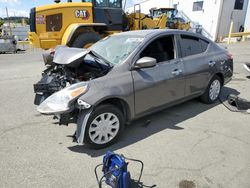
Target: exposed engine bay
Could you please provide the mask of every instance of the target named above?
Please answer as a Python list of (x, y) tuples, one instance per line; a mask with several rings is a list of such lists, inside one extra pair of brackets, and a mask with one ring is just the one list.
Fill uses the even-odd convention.
[(36, 95), (34, 103), (35, 105), (39, 105), (47, 98), (52, 94), (72, 84), (84, 81), (87, 81), (103, 76), (108, 73), (112, 66), (107, 62), (92, 51), (86, 49), (70, 48), (61, 46), (56, 49), (55, 53), (47, 52), (43, 54), (44, 63), (47, 67), (47, 69), (43, 71), (41, 80), (34, 85), (34, 91)]

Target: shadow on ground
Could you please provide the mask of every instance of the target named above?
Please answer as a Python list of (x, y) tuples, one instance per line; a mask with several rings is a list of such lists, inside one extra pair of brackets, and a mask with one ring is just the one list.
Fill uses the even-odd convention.
[[(67, 148), (74, 152), (83, 153), (88, 155), (92, 157), (98, 157), (104, 155), (107, 150), (115, 151), (116, 150), (130, 145), (147, 138), (163, 130), (167, 129), (171, 129), (177, 131), (184, 131), (184, 128), (176, 125), (196, 116), (220, 104), (220, 102), (211, 105), (207, 105), (202, 103), (197, 100), (192, 100), (182, 104), (172, 107), (151, 115), (145, 117), (135, 121), (126, 127), (124, 131), (120, 140), (115, 144), (107, 148), (96, 150), (92, 149), (85, 145), (81, 146), (78, 145)], [(222, 96), (227, 96), (230, 94), (239, 94), (239, 92), (232, 88), (224, 87), (222, 92)]]

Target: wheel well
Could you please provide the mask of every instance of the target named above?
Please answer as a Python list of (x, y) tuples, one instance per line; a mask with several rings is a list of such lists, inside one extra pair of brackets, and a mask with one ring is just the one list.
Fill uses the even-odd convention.
[(128, 121), (130, 118), (130, 114), (131, 116), (129, 106), (126, 101), (123, 100), (118, 98), (110, 98), (112, 99), (107, 99), (98, 104), (98, 106), (101, 105), (105, 104), (109, 104), (113, 105), (119, 109), (123, 114), (125, 118), (125, 121)]
[(83, 26), (78, 28), (74, 31), (74, 32), (71, 38), (70, 37), (70, 41), (66, 44), (69, 46), (71, 46), (75, 40), (80, 34), (84, 33), (95, 32), (101, 35), (105, 30), (105, 27), (101, 26)]
[(219, 78), (220, 76), (221, 82), (222, 80), (222, 85), (224, 85), (224, 77), (222, 73), (218, 73), (216, 74)]

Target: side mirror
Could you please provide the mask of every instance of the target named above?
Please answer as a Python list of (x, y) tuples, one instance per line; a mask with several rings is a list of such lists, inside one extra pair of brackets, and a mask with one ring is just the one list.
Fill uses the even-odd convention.
[(156, 66), (157, 60), (154, 58), (148, 57), (144, 57), (140, 59), (135, 63), (135, 64), (134, 68), (137, 69), (144, 68), (148, 68)]

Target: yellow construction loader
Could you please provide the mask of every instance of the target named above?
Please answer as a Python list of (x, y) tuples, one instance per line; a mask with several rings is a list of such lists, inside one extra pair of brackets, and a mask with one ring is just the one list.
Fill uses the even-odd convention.
[(55, 4), (46, 5), (34, 8), (31, 9), (30, 16), (30, 28), (29, 39), (32, 45), (44, 49), (53, 48), (58, 45), (67, 45), (72, 47), (85, 48), (96, 42), (102, 38), (114, 33), (131, 30), (135, 30), (159, 28), (166, 28), (168, 21), (168, 15), (164, 13), (158, 16), (141, 14), (140, 5), (135, 5), (135, 11), (131, 14), (125, 14), (122, 7), (122, 0), (82, 0), (82, 2), (72, 2), (72, 0), (68, 0), (68, 2), (62, 3), (58, 0), (55, 0)]
[(191, 22), (187, 21), (180, 16), (178, 16), (178, 10), (174, 8), (161, 8), (155, 9), (157, 8), (154, 8), (150, 9), (150, 14), (154, 21), (155, 20), (161, 21), (161, 20), (163, 16), (166, 17), (166, 28), (173, 29), (188, 30), (191, 28), (190, 23)]

